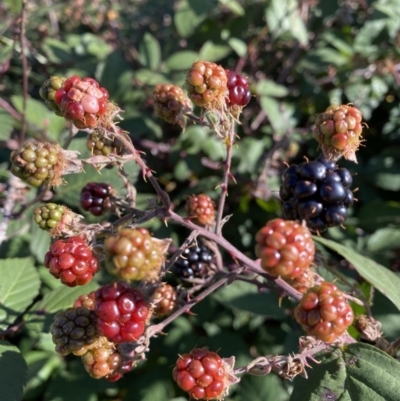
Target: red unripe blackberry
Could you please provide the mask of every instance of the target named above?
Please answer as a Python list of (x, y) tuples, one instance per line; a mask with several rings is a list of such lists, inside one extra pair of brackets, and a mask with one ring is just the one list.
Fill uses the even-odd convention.
[(348, 214), (347, 210), (353, 203), (353, 195), (350, 187), (352, 183), (352, 177), (349, 171), (343, 168), (338, 168), (333, 161), (320, 157), (313, 161), (305, 162), (298, 165), (292, 165), (284, 171), (283, 182), (280, 189), (280, 197), (283, 202), (283, 214), (286, 219), (295, 220), (304, 220), (311, 231), (318, 232), (324, 231), (327, 227), (331, 227), (343, 224), (346, 220)]
[(214, 108), (212, 107), (220, 108), (220, 105), (224, 103), (228, 94), (227, 85), (227, 78), (225, 70), (220, 66), (214, 63), (205, 61), (196, 61), (191, 67), (186, 76), (186, 86), (189, 97), (194, 104), (201, 107)]
[(96, 128), (101, 117), (106, 113), (108, 105), (108, 93), (105, 88), (101, 88), (98, 82), (91, 78), (82, 78), (74, 76), (67, 79), (62, 87), (57, 90), (54, 96), (54, 101), (62, 114), (67, 120), (71, 120), (76, 127), (81, 129), (88, 128)]
[(159, 84), (155, 86), (153, 94), (154, 109), (156, 115), (171, 124), (179, 124), (182, 128), (185, 124), (184, 112), (189, 112), (192, 108), (191, 103), (181, 88), (175, 85), (169, 84)]
[(205, 400), (220, 399), (226, 393), (227, 387), (226, 377), (227, 371), (227, 367), (222, 358), (216, 352), (211, 352), (204, 348), (193, 349), (189, 354), (184, 354), (178, 358), (173, 373), (173, 377), (179, 386), (183, 391), (188, 392), (189, 396), (194, 399)]
[(298, 223), (293, 221), (287, 221), (280, 219), (275, 219), (268, 222), (256, 235), (256, 254), (261, 260), (261, 266), (270, 275), (276, 277), (281, 276), (282, 278), (293, 279), (302, 274), (304, 270), (309, 268), (314, 258), (315, 248), (311, 233), (307, 227), (304, 227)]
[(227, 99), (227, 105), (232, 106), (236, 105), (238, 106), (245, 107), (249, 102), (251, 98), (251, 93), (249, 89), (248, 79), (242, 75), (241, 75), (229, 70), (225, 70), (227, 77), (227, 84), (229, 92), (229, 95)]
[(143, 228), (138, 228), (132, 229), (126, 228), (119, 231), (116, 235), (108, 237), (104, 242), (104, 246), (106, 254), (106, 266), (111, 273), (126, 280), (141, 280), (152, 281), (157, 278), (165, 259), (166, 248), (170, 241), (168, 240), (160, 240), (151, 236), (147, 229)]
[(177, 302), (177, 294), (174, 288), (171, 285), (163, 283), (155, 292), (153, 299), (154, 304), (155, 302), (154, 313), (157, 316), (164, 316), (168, 315), (175, 309)]
[(62, 355), (67, 355), (70, 353), (77, 355), (83, 355), (98, 340), (98, 336), (95, 324), (95, 316), (92, 311), (84, 307), (80, 307), (76, 308), (69, 308), (56, 314), (54, 318), (53, 323), (50, 330), (52, 335), (52, 341), (56, 346), (55, 348), (56, 352)]
[(82, 361), (86, 370), (92, 378), (99, 379), (101, 378), (110, 379), (115, 382), (115, 378), (118, 376), (117, 380), (123, 376), (119, 373), (122, 367), (122, 357), (113, 343), (103, 338), (100, 344), (98, 347), (88, 350), (82, 357)]
[(320, 285), (312, 287), (305, 293), (294, 311), (294, 316), (297, 322), (302, 325), (303, 329), (310, 335), (314, 336), (321, 340), (329, 343), (335, 341), (337, 337), (344, 333), (348, 327), (352, 324), (354, 315), (352, 310), (343, 293), (338, 290), (337, 286), (332, 283), (322, 282)]
[(97, 289), (95, 296), (95, 312), (97, 316), (97, 328), (98, 332), (109, 340), (118, 343), (138, 340), (144, 331), (146, 322), (149, 316), (150, 307), (144, 296), (140, 290), (131, 287), (125, 282), (116, 282)]
[(74, 302), (73, 307), (76, 308), (80, 307), (84, 307), (93, 311), (94, 310), (95, 292), (96, 291), (93, 291), (88, 294), (84, 294), (79, 296)]
[(324, 154), (328, 158), (337, 158), (343, 155), (348, 160), (356, 161), (355, 153), (358, 149), (361, 142), (362, 130), (362, 114), (357, 108), (347, 105), (332, 105), (327, 108), (325, 112), (317, 116), (313, 133), (314, 138), (318, 141)]
[(112, 187), (108, 184), (104, 183), (98, 183), (92, 182), (87, 184), (81, 191), (80, 202), (81, 206), (84, 210), (89, 211), (92, 215), (96, 216), (100, 216), (112, 209), (113, 205), (111, 198)]
[(179, 279), (203, 278), (207, 276), (209, 272), (210, 264), (213, 258), (213, 255), (209, 249), (205, 245), (201, 244), (197, 245), (193, 244), (184, 251), (175, 263), (173, 267), (173, 271)]
[(60, 151), (62, 149), (57, 145), (44, 142), (29, 141), (24, 143), (21, 148), (18, 149), (11, 152), (10, 160), (11, 162), (11, 171), (13, 174), (34, 187), (38, 187), (43, 184), (58, 185), (62, 182), (61, 177), (65, 162), (64, 157)]
[(214, 224), (216, 211), (213, 202), (209, 196), (204, 194), (200, 194), (198, 195), (194, 195), (188, 198), (185, 206), (188, 217), (191, 221), (197, 224), (204, 226), (210, 225)]
[(62, 113), (60, 111), (58, 104), (59, 100), (55, 93), (64, 86), (66, 79), (65, 77), (61, 77), (53, 76), (44, 82), (44, 83), (40, 89), (39, 92), (40, 97), (43, 99), (47, 107), (61, 117)]
[(54, 277), (61, 280), (62, 283), (70, 287), (74, 287), (77, 285), (85, 285), (90, 281), (98, 270), (98, 261), (93, 252), (82, 237), (78, 236), (74, 236), (67, 239), (60, 239), (56, 241), (51, 245), (49, 250), (46, 254), (44, 263)]

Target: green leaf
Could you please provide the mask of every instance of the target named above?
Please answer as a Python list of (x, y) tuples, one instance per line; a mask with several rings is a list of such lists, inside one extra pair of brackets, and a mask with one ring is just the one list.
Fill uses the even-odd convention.
[[(41, 102), (35, 99), (29, 98), (26, 104), (26, 116), (27, 120), (31, 125), (29, 128), (35, 131), (45, 131), (51, 139), (58, 139), (59, 135), (65, 127), (65, 123), (64, 119), (57, 116), (52, 112)], [(23, 113), (23, 96), (15, 95), (10, 97), (15, 108), (21, 113)]]
[(183, 51), (177, 52), (173, 54), (167, 59), (165, 63), (166, 67), (170, 70), (175, 70), (177, 71), (189, 69), (194, 62), (199, 58), (199, 56), (197, 52), (191, 51), (187, 50), (189, 51)]
[(238, 16), (242, 16), (246, 13), (245, 12), (244, 8), (240, 5), (238, 1), (234, 0), (219, 0), (220, 3), (231, 11)]
[(71, 47), (64, 41), (61, 41), (55, 38), (47, 37), (44, 42), (43, 46), (43, 50), (44, 50), (50, 62), (57, 63), (62, 63), (71, 61), (74, 57)]
[(193, 10), (187, 0), (181, 0), (177, 9), (174, 16), (174, 23), (176, 28), (178, 32), (181, 37), (186, 38), (192, 35), (196, 29), (199, 24), (204, 20), (206, 14), (200, 14)]
[(44, 230), (40, 229), (40, 228), (32, 218), (31, 232), (32, 238), (30, 242), (30, 246), (29, 246), (31, 253), (37, 258), (38, 262), (43, 263), (45, 255), (49, 248), (51, 240), (51, 238), (48, 232)]
[(390, 249), (397, 248), (400, 242), (400, 230), (393, 228), (384, 228), (378, 230), (373, 234), (369, 237), (367, 244), (367, 249), (372, 252), (379, 252)]
[(230, 38), (229, 40), (228, 38), (228, 43), (235, 52), (241, 57), (245, 57), (247, 54), (247, 44), (243, 41), (237, 38)]
[(0, 108), (0, 128), (1, 126), (0, 133), (0, 140), (8, 140), (11, 133), (16, 122), (16, 120), (8, 113), (3, 109)]
[(266, 16), (268, 26), (274, 37), (278, 38), (288, 33), (294, 38), (299, 41), (302, 45), (306, 45), (308, 42), (308, 32), (300, 14), (299, 3), (295, 0), (288, 0), (284, 1), (278, 0), (273, 0), (267, 3)]
[(374, 286), (380, 291), (396, 305), (399, 310), (400, 308), (400, 294), (399, 290), (400, 286), (400, 277), (388, 269), (372, 260), (359, 254), (355, 251), (333, 241), (324, 238), (313, 236), (314, 240), (337, 252), (353, 265), (359, 274), (367, 281)]
[(20, 314), (24, 312), (39, 292), (40, 283), (39, 276), (34, 266), (31, 258), (12, 258), (1, 260), (0, 302), (0, 330), (3, 330), (13, 323)]
[(24, 387), (27, 377), (27, 366), (25, 361), (21, 355), (19, 349), (15, 346), (6, 341), (0, 340), (0, 399), (6, 401), (21, 401)]
[(346, 346), (343, 351), (339, 348), (323, 355), (321, 364), (313, 364), (311, 369), (307, 369), (308, 379), (299, 376), (295, 378), (291, 401), (320, 401), (336, 400), (351, 401), (397, 401), (399, 396), (400, 380), (400, 363), (382, 351), (368, 344), (358, 343)]
[(211, 41), (206, 41), (208, 42), (205, 42), (200, 50), (199, 54), (199, 58), (205, 60), (213, 62), (219, 61), (231, 53), (232, 49), (231, 47), (226, 45), (220, 44), (216, 44)]
[(238, 385), (237, 388), (237, 392), (240, 400), (263, 401), (286, 401), (288, 397), (287, 391), (283, 388), (282, 382), (276, 375), (270, 374), (262, 378), (249, 375), (245, 375)]
[(157, 69), (160, 63), (161, 59), (161, 50), (160, 45), (158, 41), (154, 36), (147, 32), (146, 32), (141, 43), (139, 47), (139, 59), (143, 66), (148, 67), (153, 70)]
[(265, 79), (258, 81), (256, 88), (256, 93), (261, 96), (282, 97), (287, 96), (289, 92), (287, 88), (285, 86), (281, 85), (278, 84), (271, 80)]
[(271, 316), (278, 319), (281, 319), (285, 317), (285, 313), (283, 309), (278, 306), (278, 298), (275, 293), (269, 292), (259, 293), (254, 285), (240, 281), (237, 281), (219, 290), (213, 297), (219, 302), (225, 305), (252, 313), (265, 316)]

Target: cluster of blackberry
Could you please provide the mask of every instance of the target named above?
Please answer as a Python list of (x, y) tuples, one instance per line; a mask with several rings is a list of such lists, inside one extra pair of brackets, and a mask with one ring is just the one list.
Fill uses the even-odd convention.
[(350, 188), (352, 181), (352, 177), (350, 173), (347, 169), (337, 167), (334, 161), (321, 157), (313, 161), (307, 162), (296, 165), (292, 165), (284, 171), (283, 182), (280, 189), (280, 196), (283, 203), (283, 213), (285, 218), (289, 220), (305, 220), (309, 229), (315, 232), (322, 232), (328, 227), (332, 227), (340, 225), (344, 223), (348, 214), (348, 209), (354, 202), (353, 193)]

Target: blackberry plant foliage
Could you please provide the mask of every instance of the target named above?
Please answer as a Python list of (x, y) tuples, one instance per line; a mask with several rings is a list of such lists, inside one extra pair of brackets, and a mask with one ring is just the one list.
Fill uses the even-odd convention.
[(54, 4), (31, 0), (0, 4), (2, 18), (0, 61), (0, 304), (0, 378), (8, 385), (0, 386), (0, 399), (28, 401), (64, 399), (68, 394), (93, 400), (245, 400), (271, 397), (284, 401), (303, 401), (316, 399), (397, 400), (400, 391), (399, 344), (400, 277), (394, 263), (399, 247), (399, 104), (397, 44), (400, 21), (392, 16), (396, 5), (384, 0), (368, 2), (288, 2), (249, 0), (212, 2), (174, 1), (73, 1)]

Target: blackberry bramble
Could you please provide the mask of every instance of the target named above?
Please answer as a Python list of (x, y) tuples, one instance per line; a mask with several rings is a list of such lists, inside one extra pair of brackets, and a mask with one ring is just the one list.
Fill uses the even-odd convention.
[(328, 227), (338, 226), (345, 222), (348, 214), (348, 209), (353, 203), (353, 194), (350, 188), (352, 181), (352, 177), (349, 171), (344, 168), (338, 168), (334, 162), (321, 157), (314, 161), (306, 162), (296, 165), (292, 165), (284, 171), (283, 182), (280, 188), (280, 196), (283, 203), (283, 214), (286, 219), (293, 220), (305, 220), (307, 225), (311, 231), (318, 232), (322, 232)]

